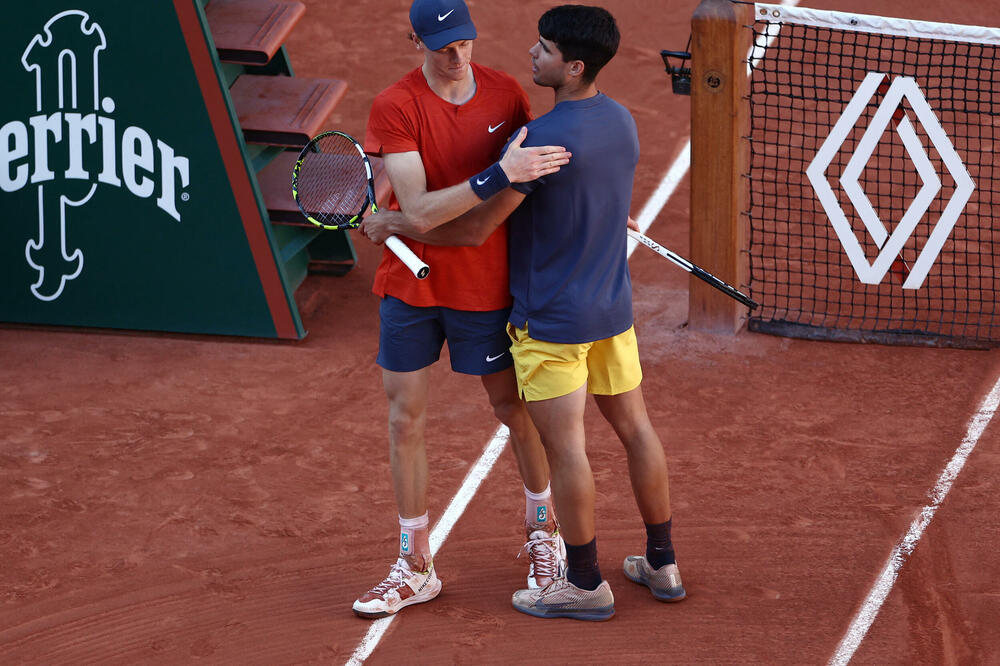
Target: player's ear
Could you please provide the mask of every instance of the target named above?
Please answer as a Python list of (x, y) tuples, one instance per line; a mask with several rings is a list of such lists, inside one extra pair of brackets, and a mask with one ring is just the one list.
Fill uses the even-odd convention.
[(407, 34), (409, 40), (414, 44), (415, 48), (419, 51), (423, 50), (423, 45), (418, 35), (412, 31)]
[(578, 77), (582, 77), (585, 70), (585, 66), (582, 60), (573, 60), (568, 63), (569, 65), (568, 72), (571, 76)]

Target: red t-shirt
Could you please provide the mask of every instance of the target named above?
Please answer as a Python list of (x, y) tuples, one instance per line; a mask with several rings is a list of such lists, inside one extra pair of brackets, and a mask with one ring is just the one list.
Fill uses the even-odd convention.
[[(373, 154), (419, 151), (425, 169), (428, 191), (443, 189), (467, 180), (496, 161), (508, 138), (531, 119), (528, 98), (514, 77), (472, 63), (477, 88), (474, 97), (462, 105), (453, 104), (442, 99), (430, 89), (419, 67), (376, 97), (369, 117), (365, 142), (366, 151)], [(390, 295), (416, 307), (442, 306), (460, 310), (487, 311), (508, 307), (511, 302), (508, 279), (507, 231), (504, 223), (481, 247), (451, 247), (428, 245), (409, 239), (403, 240), (430, 268), (429, 277), (419, 281), (392, 252), (385, 248), (375, 276), (373, 292), (381, 296)], [(389, 209), (400, 210), (394, 194), (387, 205)]]

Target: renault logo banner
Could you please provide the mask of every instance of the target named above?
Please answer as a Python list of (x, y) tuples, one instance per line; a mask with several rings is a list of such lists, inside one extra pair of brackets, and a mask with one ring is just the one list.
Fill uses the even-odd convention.
[(906, 289), (919, 289), (927, 276), (975, 189), (975, 184), (914, 78), (900, 77), (894, 79), (839, 179), (841, 187), (862, 220), (865, 230), (881, 250), (873, 262), (869, 262), (827, 177), (827, 169), (854, 130), (863, 113), (887, 78), (883, 73), (868, 73), (806, 171), (808, 177), (860, 281), (866, 284), (879, 284), (912, 234), (942, 190), (941, 181), (908, 116), (904, 113), (896, 124), (896, 131), (923, 184), (900, 220), (895, 220), (892, 234), (876, 212), (860, 184), (861, 175), (903, 100), (908, 103), (955, 184), (951, 197), (929, 235), (902, 286)]

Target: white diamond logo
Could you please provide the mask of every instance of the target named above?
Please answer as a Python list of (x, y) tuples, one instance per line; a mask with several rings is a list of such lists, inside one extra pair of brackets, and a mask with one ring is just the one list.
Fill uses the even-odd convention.
[(868, 73), (807, 169), (806, 173), (860, 281), (866, 284), (879, 284), (941, 190), (941, 182), (909, 118), (904, 115), (896, 125), (896, 130), (923, 184), (916, 196), (890, 235), (862, 188), (858, 180), (903, 99), (907, 100), (955, 183), (955, 189), (901, 287), (914, 290), (920, 288), (975, 189), (975, 184), (916, 82), (912, 77), (897, 77), (892, 83), (839, 180), (845, 192), (857, 211), (868, 233), (881, 249), (874, 262), (869, 262), (826, 176), (827, 170), (886, 77), (883, 73)]

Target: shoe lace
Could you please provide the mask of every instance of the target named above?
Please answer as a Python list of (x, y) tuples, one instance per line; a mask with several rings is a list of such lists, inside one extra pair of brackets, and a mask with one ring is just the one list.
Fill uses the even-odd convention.
[(533, 574), (540, 578), (555, 578), (558, 573), (557, 551), (558, 553), (557, 535), (552, 535), (548, 537), (528, 539), (517, 555), (518, 559), (522, 554), (527, 554), (530, 562), (533, 566)]
[(375, 596), (382, 597), (391, 590), (399, 588), (404, 584), (406, 576), (410, 573), (406, 567), (400, 560), (393, 564), (387, 577), (373, 588), (370, 593)]
[(565, 588), (569, 585), (568, 580), (564, 577), (555, 579), (541, 591), (543, 593), (547, 595), (558, 592)]

